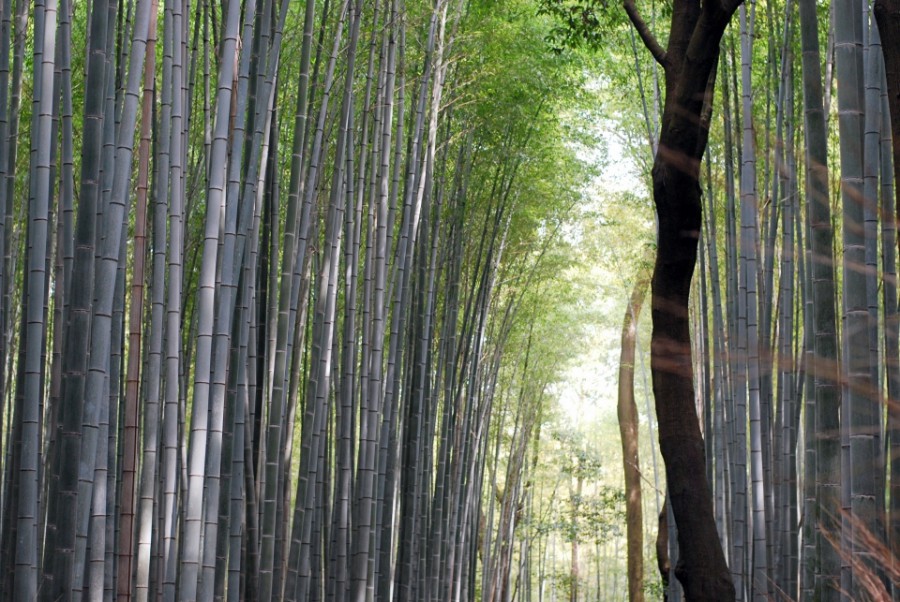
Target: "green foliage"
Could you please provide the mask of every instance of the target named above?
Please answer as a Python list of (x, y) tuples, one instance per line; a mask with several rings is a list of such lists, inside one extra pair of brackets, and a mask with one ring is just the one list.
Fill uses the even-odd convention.
[(536, 534), (559, 533), (565, 542), (601, 543), (621, 534), (621, 526), (624, 522), (624, 492), (621, 487), (602, 484), (605, 464), (601, 456), (585, 434), (570, 428), (553, 429), (549, 442), (545, 445), (547, 461), (558, 469), (557, 478), (568, 481), (570, 490), (564, 503), (553, 504), (549, 513), (543, 517), (530, 517), (527, 526)]
[(574, 49), (585, 47), (594, 50), (600, 49), (609, 36), (611, 29), (622, 23), (624, 14), (617, 3), (612, 3), (608, 0), (539, 0), (538, 14), (551, 16), (555, 23), (546, 39), (556, 53), (562, 53), (564, 49)]
[(664, 599), (665, 593), (665, 588), (661, 579), (657, 576), (653, 579), (645, 579), (644, 584), (644, 591), (647, 596), (653, 599)]
[(556, 523), (556, 527), (563, 535), (566, 542), (578, 541), (584, 543), (601, 543), (622, 534), (622, 525), (625, 519), (624, 505), (625, 497), (623, 490), (607, 486), (601, 486), (595, 494), (580, 496), (573, 496), (571, 500), (573, 508), (572, 512), (566, 515), (561, 512)]

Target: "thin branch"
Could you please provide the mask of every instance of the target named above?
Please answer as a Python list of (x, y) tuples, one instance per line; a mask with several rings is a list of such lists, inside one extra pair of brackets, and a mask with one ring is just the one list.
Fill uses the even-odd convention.
[(664, 69), (668, 69), (668, 63), (666, 50), (661, 46), (643, 19), (638, 12), (633, 0), (623, 0), (623, 5), (631, 21), (645, 45), (655, 59)]

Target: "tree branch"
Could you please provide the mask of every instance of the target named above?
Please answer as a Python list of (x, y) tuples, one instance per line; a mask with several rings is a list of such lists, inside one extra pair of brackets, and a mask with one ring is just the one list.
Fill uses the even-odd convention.
[(740, 5), (743, 4), (744, 0), (722, 0), (721, 4), (721, 8), (729, 17), (734, 14)]
[(704, 2), (703, 9), (715, 23), (720, 23), (724, 28), (729, 23), (732, 17), (740, 6), (746, 1), (744, 0), (717, 0)]
[(643, 19), (638, 12), (633, 0), (623, 0), (623, 5), (625, 10), (643, 42), (654, 58), (664, 69), (668, 68), (667, 54), (655, 37)]

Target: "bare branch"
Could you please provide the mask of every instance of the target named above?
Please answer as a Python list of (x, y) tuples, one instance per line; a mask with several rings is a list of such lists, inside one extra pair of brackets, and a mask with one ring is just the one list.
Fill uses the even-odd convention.
[(634, 0), (623, 0), (623, 5), (628, 15), (644, 44), (651, 53), (654, 58), (664, 69), (668, 68), (667, 54), (655, 37), (639, 13), (635, 5)]

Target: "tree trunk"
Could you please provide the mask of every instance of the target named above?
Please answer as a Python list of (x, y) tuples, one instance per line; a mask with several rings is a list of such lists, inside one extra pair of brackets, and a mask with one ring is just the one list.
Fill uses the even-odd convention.
[(622, 330), (618, 388), (618, 417), (622, 446), (625, 481), (626, 505), (626, 530), (629, 602), (643, 602), (643, 577), (644, 573), (643, 558), (643, 523), (641, 489), (641, 479), (638, 450), (638, 433), (639, 425), (637, 408), (634, 397), (634, 365), (638, 318), (643, 304), (649, 276), (643, 270), (634, 286), (624, 318)]
[(657, 535), (655, 543), (658, 570), (660, 574), (664, 593), (664, 600), (668, 600), (668, 592), (671, 568), (670, 559), (668, 552), (669, 547), (668, 504), (668, 499), (666, 499), (658, 515), (657, 524)]
[(579, 552), (578, 525), (578, 519), (579, 507), (582, 494), (584, 477), (581, 475), (578, 475), (572, 510), (572, 518), (574, 535), (571, 542), (570, 582), (569, 602), (578, 602), (580, 574), (579, 565), (580, 565)]
[(666, 95), (659, 147), (652, 170), (654, 200), (658, 219), (658, 248), (652, 281), (652, 314), (651, 365), (659, 426), (660, 446), (666, 466), (668, 489), (678, 531), (680, 552), (675, 572), (685, 589), (686, 598), (695, 601), (712, 600), (722, 602), (735, 599), (735, 592), (716, 529), (711, 494), (706, 478), (704, 444), (695, 407), (689, 316), (689, 293), (696, 260), (701, 220), (699, 165), (708, 140), (710, 106), (721, 37), (740, 1), (699, 5), (685, 2), (674, 2), (668, 49), (663, 51), (629, 0), (624, 4), (649, 49), (666, 70)]

